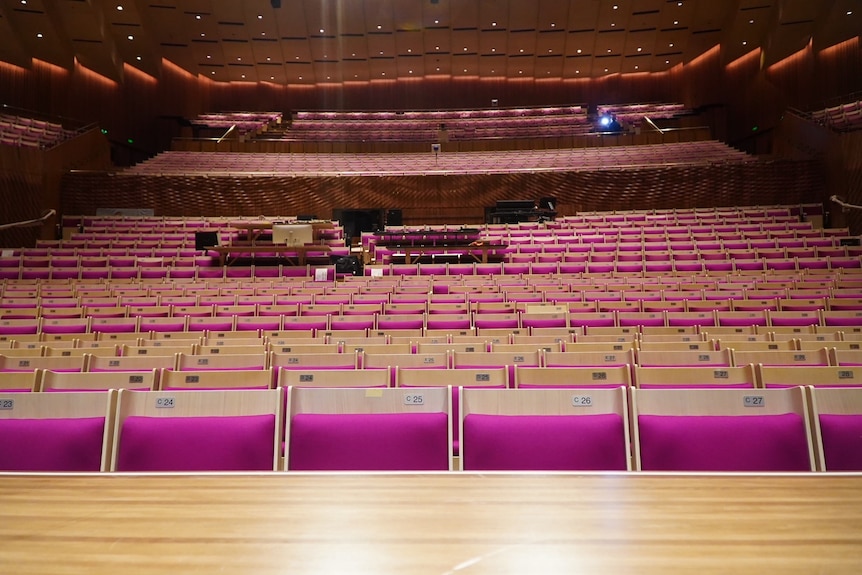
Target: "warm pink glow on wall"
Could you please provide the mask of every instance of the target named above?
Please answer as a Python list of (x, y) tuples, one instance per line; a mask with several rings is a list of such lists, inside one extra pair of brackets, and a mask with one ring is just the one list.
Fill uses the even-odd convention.
[(749, 65), (754, 61), (757, 61), (760, 57), (761, 49), (759, 47), (727, 64), (726, 69), (730, 71)]
[(155, 86), (158, 84), (158, 80), (154, 77), (134, 67), (127, 63), (124, 63), (124, 74), (134, 78), (139, 81)]
[(26, 72), (27, 69), (7, 62), (0, 60), (0, 70), (3, 70), (11, 72), (19, 73)]
[(693, 59), (688, 63), (688, 66), (697, 66), (704, 63), (710, 59), (716, 57), (720, 55), (720, 46), (721, 45), (717, 44), (712, 48)]
[(820, 50), (818, 54), (827, 57), (833, 56), (834, 54), (848, 50), (858, 49), (860, 42), (860, 35), (855, 37)]
[(808, 44), (805, 47), (768, 67), (767, 71), (774, 72), (782, 72), (790, 66), (797, 66), (804, 60), (810, 57), (812, 50), (812, 41), (809, 40)]
[(88, 81), (93, 83), (100, 84), (105, 87), (114, 88), (118, 85), (116, 82), (83, 66), (76, 58), (75, 61), (75, 72)]
[(175, 73), (183, 76), (187, 78), (191, 79), (195, 77), (195, 75), (180, 67), (175, 64), (166, 58), (162, 58), (162, 66), (168, 70)]
[(68, 74), (68, 70), (60, 66), (35, 58), (33, 58), (32, 61), (34, 70), (44, 70), (53, 73)]

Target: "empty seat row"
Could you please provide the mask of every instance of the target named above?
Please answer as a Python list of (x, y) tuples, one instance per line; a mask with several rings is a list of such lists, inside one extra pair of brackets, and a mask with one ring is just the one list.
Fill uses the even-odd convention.
[(398, 389), (315, 388), (287, 387), (273, 390), (139, 391), (127, 389), (85, 393), (63, 392), (0, 396), (0, 471), (103, 471), (142, 472), (369, 470), (388, 471), (453, 470), (453, 422), (460, 439), (460, 466), (463, 470), (626, 471), (796, 472), (858, 470), (862, 467), (862, 389), (805, 388), (745, 390), (735, 389), (683, 390), (622, 388), (579, 390), (543, 389), (462, 389), (457, 394), (458, 416), (453, 415), (452, 393), (447, 387)]

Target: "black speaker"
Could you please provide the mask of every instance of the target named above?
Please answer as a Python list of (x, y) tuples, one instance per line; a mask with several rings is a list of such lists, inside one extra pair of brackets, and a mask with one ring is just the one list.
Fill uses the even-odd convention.
[(403, 214), (401, 209), (389, 209), (386, 213), (386, 226), (403, 226)]
[(195, 251), (203, 251), (210, 247), (219, 245), (219, 237), (218, 232), (212, 231), (200, 231), (195, 233)]
[(271, 4), (272, 8), (276, 9), (281, 8), (281, 0), (271, 0)]

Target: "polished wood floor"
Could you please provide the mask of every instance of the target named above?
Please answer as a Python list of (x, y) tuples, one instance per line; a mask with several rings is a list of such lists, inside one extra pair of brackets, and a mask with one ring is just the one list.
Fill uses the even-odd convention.
[(591, 574), (748, 573), (862, 573), (862, 475), (616, 475), (474, 474), (316, 474), (108, 476), (0, 475), (0, 574), (117, 574), (238, 573), (246, 574), (329, 573), (466, 574), (539, 573)]

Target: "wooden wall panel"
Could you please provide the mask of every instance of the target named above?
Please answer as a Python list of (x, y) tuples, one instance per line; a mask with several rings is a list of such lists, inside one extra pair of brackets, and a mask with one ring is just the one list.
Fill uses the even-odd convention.
[(404, 210), (405, 224), (441, 223), (440, 218), (454, 218), (447, 223), (474, 223), (480, 221), (485, 208), (505, 199), (536, 199), (547, 196), (555, 197), (566, 212), (579, 211), (806, 203), (822, 201), (822, 169), (818, 162), (776, 161), (702, 166), (672, 167), (609, 171), (441, 176), (361, 177), (173, 177), (91, 174), (69, 174), (64, 181), (63, 214), (91, 213), (97, 207), (152, 208), (157, 215), (202, 216), (240, 216), (314, 214), (328, 218), (334, 209), (398, 208)]

